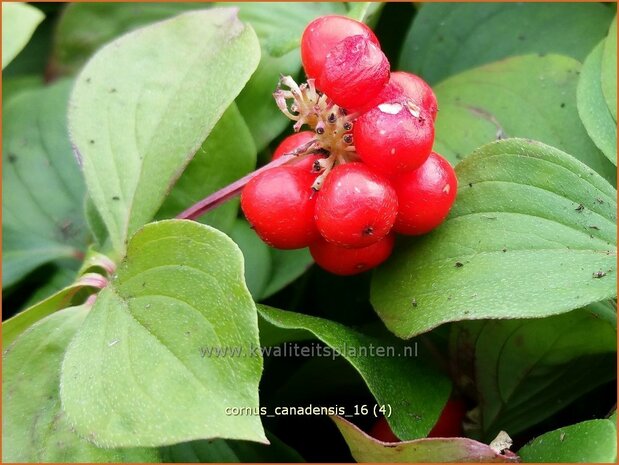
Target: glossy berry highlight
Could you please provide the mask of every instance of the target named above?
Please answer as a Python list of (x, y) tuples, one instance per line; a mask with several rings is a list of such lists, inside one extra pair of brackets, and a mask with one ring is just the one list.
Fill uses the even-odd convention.
[(369, 169), (365, 164), (354, 162), (336, 166), (329, 174), (318, 196), (315, 214), (316, 224), (321, 234), (327, 241), (342, 247), (364, 247), (377, 242), (388, 234), (394, 225), (398, 209), (398, 203), (395, 191), (387, 179)]
[(433, 121), (436, 119), (438, 108), (437, 98), (432, 89), (421, 77), (410, 73), (399, 71), (391, 72), (389, 82), (381, 93), (377, 104), (391, 101), (406, 98), (426, 112), (431, 116)]
[(356, 120), (353, 132), (356, 150), (362, 160), (374, 169), (388, 176), (392, 176), (402, 172), (414, 170), (423, 164), (430, 154), (434, 139), (434, 125), (431, 116), (422, 108), (405, 98), (395, 98), (388, 102), (381, 103), (362, 115)]
[(319, 235), (314, 222), (314, 210), (316, 199), (311, 188), (315, 175), (304, 171), (287, 166), (282, 166), (267, 170), (254, 178), (244, 187), (241, 197), (241, 207), (248, 221), (262, 240), (271, 246), (281, 249), (293, 249), (306, 247), (318, 239)]
[(315, 242), (310, 246), (310, 252), (316, 263), (322, 268), (334, 274), (345, 276), (358, 274), (373, 268), (385, 261), (391, 255), (395, 240), (394, 235), (388, 235), (382, 239), (368, 246), (359, 248), (347, 248), (338, 246), (323, 239)]
[(398, 199), (398, 213), (394, 229), (398, 233), (410, 235), (418, 235), (427, 233), (441, 224), (447, 216), (456, 198), (458, 184), (456, 174), (449, 162), (439, 155), (433, 152), (422, 166), (417, 170), (399, 175), (392, 180)]
[[(308, 78), (318, 79), (322, 73), (325, 59), (330, 50), (334, 47), (341, 41), (349, 37), (357, 35), (362, 36), (379, 46), (378, 40), (372, 30), (364, 24), (347, 17), (334, 15), (326, 15), (318, 18), (309, 23), (305, 29), (301, 39), (301, 57), (304, 69)], [(320, 83), (316, 82), (317, 85), (320, 89)]]

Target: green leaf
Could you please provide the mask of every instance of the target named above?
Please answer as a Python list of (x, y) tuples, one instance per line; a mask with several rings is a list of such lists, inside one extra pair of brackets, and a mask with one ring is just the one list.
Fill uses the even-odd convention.
[(250, 81), (237, 98), (236, 102), (251, 132), (258, 151), (264, 150), (272, 140), (276, 137), (290, 124), (290, 120), (283, 115), (276, 105), (272, 95), (275, 90), (281, 74), (286, 75), (296, 75), (299, 71), (301, 61), (296, 50), (278, 58), (263, 53), (259, 66), (252, 76)]
[(602, 89), (606, 102), (614, 120), (617, 121), (617, 19), (616, 16), (612, 23), (607, 37), (604, 44), (601, 68), (602, 66)]
[(533, 53), (566, 55), (582, 62), (589, 52), (606, 34), (613, 15), (612, 10), (605, 5), (594, 3), (555, 4), (549, 3), (435, 3), (424, 5), (417, 15), (405, 40), (399, 60), (399, 68), (422, 75), (431, 85), (462, 71), (509, 57)]
[[(388, 419), (390, 426), (399, 438), (414, 438), (425, 437), (434, 425), (451, 391), (451, 381), (428, 362), (429, 354), (415, 355), (416, 346), (406, 346), (395, 338), (379, 338), (367, 336), (332, 321), (297, 313), (289, 312), (259, 305), (258, 309), (261, 316), (268, 322), (280, 328), (296, 330), (306, 330), (333, 349), (338, 351), (360, 374), (380, 406), (390, 404), (391, 415)], [(381, 347), (383, 355), (392, 350), (392, 355), (381, 356), (377, 349), (373, 354), (371, 347)]]
[[(221, 3), (221, 6), (238, 6), (241, 20), (248, 22), (257, 32), (261, 40), (263, 54), (259, 67), (237, 100), (238, 105), (250, 129), (259, 152), (289, 124), (289, 120), (283, 116), (274, 103), (272, 93), (275, 89), (281, 73), (296, 75), (302, 65), (297, 47), (304, 26), (317, 16), (331, 13), (346, 14), (346, 8), (341, 3), (304, 3), (280, 2), (276, 3)], [(207, 5), (193, 3), (118, 4), (72, 4), (68, 6), (59, 23), (55, 40), (53, 68), (61, 73), (75, 73), (99, 47), (123, 33), (186, 10), (206, 7)]]
[(54, 462), (58, 463), (75, 462), (144, 462), (159, 461), (158, 450), (136, 449), (118, 450), (97, 448), (74, 433), (62, 410), (59, 396), (60, 368), (66, 347), (83, 322), (89, 310), (86, 306), (68, 308), (47, 317), (30, 328), (10, 347), (3, 354), (3, 412), (3, 445), (2, 452), (3, 462)]
[(543, 57), (535, 56), (524, 56), (511, 58), (462, 73), (437, 85), (435, 89), (440, 109), (436, 124), (436, 139), (434, 149), (446, 157), (454, 164), (481, 145), (499, 139), (511, 137), (524, 137), (537, 140), (570, 153), (614, 183), (616, 178), (615, 168), (595, 146), (589, 138), (576, 110), (576, 91), (581, 64), (565, 56), (548, 55)]
[(84, 203), (84, 214), (87, 225), (96, 244), (100, 246), (104, 245), (108, 239), (108, 232), (106, 226), (93, 201), (89, 196), (85, 196)]
[(82, 163), (89, 194), (107, 226), (113, 247), (122, 254), (127, 238), (155, 215), (171, 186), (206, 138), (215, 124), (242, 88), (257, 65), (259, 57), (258, 43), (254, 31), (237, 20), (235, 8), (190, 12), (127, 34), (101, 49), (88, 63), (78, 77), (72, 96), (69, 118), (72, 139)]
[(56, 77), (51, 74), (48, 67), (52, 44), (51, 37), (52, 37), (55, 23), (55, 13), (40, 3), (31, 3), (44, 13), (46, 17), (36, 28), (25, 46), (13, 60), (2, 71), (3, 77), (18, 77), (28, 75), (37, 75), (48, 82), (52, 82)]
[(14, 96), (22, 92), (42, 87), (43, 83), (43, 77), (36, 75), (20, 75), (22, 76), (8, 77), (3, 76), (2, 85), (2, 104), (3, 108)]
[(314, 262), (312, 257), (308, 249), (286, 250), (281, 250), (269, 247), (269, 251), (271, 256), (271, 274), (267, 284), (263, 290), (260, 298), (265, 299), (279, 291), (294, 281), (307, 271)]
[(4, 227), (2, 240), (4, 252), (3, 257), (3, 264), (2, 283), (3, 287), (8, 287), (16, 283), (33, 270), (46, 263), (55, 260), (63, 258), (78, 258), (79, 252), (71, 246), (59, 244), (58, 242), (27, 232), (22, 232), (12, 228), (8, 225)]
[(530, 318), (562, 313), (616, 296), (616, 191), (603, 179), (577, 160), (558, 150), (535, 141), (512, 139), (486, 145), (457, 166), (456, 170), (460, 186), (457, 200), (450, 216), (441, 227), (424, 237), (403, 239), (389, 261), (375, 272), (372, 284), (371, 299), (376, 311), (389, 329), (400, 337), (409, 338), (451, 321), (493, 318)]
[(456, 379), (466, 379), (466, 368), (472, 365), (471, 382), (476, 388), (476, 395), (479, 400), (480, 416), (477, 435), (484, 439), (493, 439), (502, 429), (516, 435), (556, 413), (587, 392), (602, 384), (613, 380), (616, 376), (616, 313), (600, 305), (593, 305), (586, 308), (548, 318), (517, 320), (491, 320), (461, 323), (452, 326), (450, 351)]
[[(168, 218), (173, 217), (201, 199), (247, 174), (255, 168), (256, 160), (256, 150), (249, 130), (238, 110), (234, 104), (229, 107), (215, 126), (210, 134), (197, 152), (164, 202), (158, 214), (159, 218)], [(239, 199), (232, 199), (200, 218), (200, 221), (227, 232), (232, 228), (238, 212)]]
[[(222, 3), (222, 5), (236, 5), (239, 9), (239, 17), (250, 24), (256, 30), (262, 46), (262, 57), (258, 68), (236, 101), (240, 111), (249, 127), (259, 152), (263, 149), (290, 124), (289, 120), (284, 116), (275, 104), (272, 94), (276, 88), (281, 75), (297, 75), (301, 67), (300, 53), (298, 48), (290, 48), (291, 43), (299, 44), (302, 33), (306, 25), (315, 18), (327, 14), (346, 14), (345, 4), (334, 2), (306, 2), (302, 3), (288, 2), (267, 3), (263, 2), (239, 2), (237, 3)], [(285, 50), (280, 49), (281, 41), (287, 42), (288, 53), (281, 55)]]
[(70, 285), (75, 281), (76, 275), (76, 270), (64, 267), (60, 265), (53, 265), (47, 276), (47, 279), (43, 281), (37, 289), (29, 295), (28, 299), (23, 306), (23, 309), (26, 309), (37, 304), (53, 295), (64, 288)]
[(617, 463), (617, 434), (616, 425), (608, 420), (589, 420), (552, 431), (539, 436), (530, 443), (520, 449), (519, 454), (524, 462), (551, 463)]
[(10, 286), (43, 263), (61, 258), (79, 258), (85, 245), (86, 235), (82, 211), (84, 184), (70, 145), (65, 117), (71, 82), (63, 81), (48, 87), (21, 92), (14, 96), (4, 107), (3, 130), (3, 233), (3, 287)]
[(154, 22), (167, 19), (185, 11), (207, 8), (208, 5), (197, 3), (134, 3), (72, 3), (67, 5), (58, 22), (54, 38), (54, 45), (51, 68), (54, 72), (62, 74), (73, 74), (78, 72), (86, 62), (101, 46), (125, 33)]
[(275, 462), (297, 463), (304, 462), (303, 458), (293, 449), (288, 446), (268, 431), (266, 435), (270, 443), (269, 445), (259, 444), (242, 441), (217, 440), (207, 441), (196, 441), (174, 445), (164, 449), (164, 461), (178, 463), (258, 463)]
[(377, 21), (377, 17), (385, 4), (380, 2), (348, 2), (348, 16), (358, 21), (366, 23), (373, 24)]
[(2, 5), (2, 70), (6, 67), (25, 46), (31, 38), (34, 31), (44, 18), (43, 12), (34, 7), (26, 4), (16, 3), (8, 3)]
[(265, 299), (279, 291), (298, 278), (310, 267), (313, 261), (308, 249), (286, 250), (281, 250), (269, 247), (261, 240), (245, 220), (237, 219), (233, 228), (230, 233), (231, 238), (235, 241), (243, 253), (245, 260), (245, 278), (249, 289), (256, 301)]
[(242, 357), (207, 355), (210, 349), (241, 347), (244, 351), (259, 345), (256, 310), (243, 278), (243, 259), (240, 251), (228, 237), (213, 228), (190, 221), (170, 220), (147, 225), (131, 238), (127, 254), (110, 285), (101, 291), (89, 316), (69, 347), (63, 363), (61, 396), (66, 413), (78, 433), (100, 446), (117, 447), (166, 445), (189, 440), (215, 438), (239, 439), (266, 442), (259, 417), (225, 415), (226, 407), (258, 408), (258, 384), (262, 369), (261, 354)]
[(67, 307), (71, 305), (73, 299), (79, 291), (85, 288), (91, 288), (101, 278), (96, 275), (90, 274), (86, 274), (73, 283), (56, 292), (56, 293), (20, 312), (16, 315), (4, 321), (2, 325), (2, 340), (3, 348), (7, 347), (21, 334), (38, 321), (59, 310)]
[(230, 237), (239, 247), (243, 253), (245, 266), (245, 281), (250, 292), (255, 300), (259, 300), (269, 279), (271, 272), (272, 261), (268, 246), (259, 238), (247, 222), (241, 219), (237, 219), (230, 233)]
[(577, 90), (577, 100), (578, 112), (589, 135), (593, 141), (613, 164), (617, 165), (617, 124), (610, 110), (603, 94), (601, 69), (604, 50), (604, 42), (601, 42), (591, 53), (584, 62)]
[(513, 454), (501, 454), (496, 452), (489, 446), (467, 438), (439, 438), (421, 439), (396, 443), (384, 443), (373, 438), (345, 419), (336, 416), (332, 418), (348, 445), (354, 459), (358, 462), (366, 463), (370, 462), (395, 463), (452, 462), (469, 463), (473, 462), (494, 463), (502, 463), (517, 462), (517, 457)]

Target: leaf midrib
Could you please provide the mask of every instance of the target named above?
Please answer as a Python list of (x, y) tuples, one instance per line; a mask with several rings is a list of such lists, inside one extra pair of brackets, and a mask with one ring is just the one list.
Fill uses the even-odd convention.
[[(131, 223), (131, 214), (134, 208), (136, 195), (143, 183), (144, 166), (149, 158), (148, 155), (152, 153), (153, 140), (166, 116), (168, 112), (162, 111), (157, 123), (148, 139), (147, 148), (144, 152), (143, 158), (138, 157), (141, 161), (139, 168), (137, 180), (129, 202), (128, 208), (126, 210), (124, 238), (126, 240)], [(208, 45), (209, 41), (203, 41), (206, 45), (198, 50), (193, 59), (190, 59), (191, 65), (187, 69), (180, 80), (176, 83), (174, 92), (167, 101), (165, 106), (166, 110), (170, 107), (176, 96), (183, 87), (187, 77), (192, 73), (196, 64), (202, 61), (207, 62), (211, 62), (228, 50), (223, 48), (215, 51)], [(168, 181), (168, 190), (173, 185), (192, 158), (201, 146), (204, 140), (200, 140), (184, 154), (183, 162), (176, 170), (177, 176)], [(247, 26), (244, 25), (237, 33), (230, 36), (226, 35), (226, 44), (231, 44), (245, 33)], [(139, 98), (134, 109), (134, 114), (137, 114), (137, 109), (139, 105)], [(224, 110), (220, 109), (220, 119)], [(219, 118), (213, 122), (214, 126)], [(136, 148), (138, 141), (137, 136), (136, 139)], [(212, 34), (210, 38), (216, 35)], [(154, 215), (157, 209), (155, 208)]]

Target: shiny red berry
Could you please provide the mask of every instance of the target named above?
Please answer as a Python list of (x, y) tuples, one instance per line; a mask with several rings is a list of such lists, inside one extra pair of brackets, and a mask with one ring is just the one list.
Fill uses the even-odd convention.
[(408, 99), (399, 97), (387, 102), (381, 103), (360, 116), (355, 122), (353, 131), (355, 148), (362, 160), (374, 169), (388, 176), (416, 169), (423, 164), (430, 154), (434, 140), (434, 125), (431, 115), (422, 108)]
[(302, 146), (308, 143), (315, 138), (315, 133), (312, 131), (300, 131), (302, 132), (295, 133), (289, 136), (282, 140), (273, 154), (272, 160), (274, 160), (297, 149)]
[(355, 35), (347, 38), (338, 43), (328, 53), (325, 59), (323, 69), (319, 79), (319, 88), (338, 105), (352, 112), (357, 111), (371, 101), (377, 98), (389, 80), (390, 70), (389, 60), (375, 43), (360, 35)]
[(448, 437), (461, 437), (463, 434), (463, 425), (462, 425), (466, 412), (466, 406), (463, 400), (451, 398), (447, 402), (436, 423), (428, 435), (429, 438)]
[(356, 162), (337, 165), (328, 175), (318, 195), (315, 212), (316, 224), (321, 234), (327, 241), (343, 247), (364, 247), (376, 242), (386, 236), (392, 228), (397, 215), (398, 203), (395, 191), (387, 179), (373, 171), (364, 164)]
[(447, 216), (456, 198), (458, 184), (455, 172), (449, 162), (439, 155), (433, 152), (422, 166), (414, 171), (401, 174), (392, 180), (393, 185), (397, 193), (399, 208), (394, 230), (398, 233), (412, 235), (425, 234), (440, 225)]
[(395, 237), (392, 233), (379, 241), (365, 247), (359, 248), (346, 248), (338, 246), (321, 239), (310, 245), (310, 252), (316, 263), (324, 269), (334, 274), (341, 275), (352, 275), (360, 273), (373, 268), (385, 261), (390, 255), (393, 249)]
[[(274, 160), (279, 158), (284, 155), (288, 154), (305, 145), (315, 138), (315, 133), (312, 131), (300, 131), (302, 132), (295, 133), (285, 138), (279, 145), (275, 151), (272, 158)], [(292, 160), (289, 165), (289, 166), (301, 169), (307, 172), (316, 172), (314, 169), (314, 165), (316, 161), (324, 157), (322, 155), (314, 154), (298, 156), (298, 160)]]
[(316, 199), (311, 187), (315, 177), (312, 173), (286, 166), (282, 166), (265, 171), (254, 178), (244, 187), (241, 197), (241, 207), (247, 219), (261, 239), (271, 246), (282, 249), (289, 249), (302, 248), (317, 240), (319, 236), (314, 220), (314, 211)]
[(382, 91), (377, 103), (387, 102), (395, 100), (402, 96), (406, 97), (419, 106), (431, 115), (435, 121), (438, 110), (438, 106), (437, 99), (432, 89), (423, 79), (416, 75), (406, 72), (398, 71), (391, 73), (389, 82)]
[(325, 59), (329, 51), (338, 43), (348, 37), (355, 35), (359, 35), (363, 36), (377, 45), (379, 45), (378, 40), (370, 28), (364, 24), (347, 17), (334, 15), (329, 15), (320, 17), (310, 22), (304, 31), (301, 41), (301, 56), (306, 75), (310, 78), (318, 79), (322, 72)]
[(376, 422), (370, 430), (369, 434), (376, 439), (383, 442), (400, 442), (400, 439), (394, 434), (385, 417), (380, 417)]

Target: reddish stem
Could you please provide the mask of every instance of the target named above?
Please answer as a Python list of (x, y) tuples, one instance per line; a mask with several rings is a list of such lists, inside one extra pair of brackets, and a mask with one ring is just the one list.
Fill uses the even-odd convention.
[(284, 155), (258, 169), (208, 196), (190, 207), (176, 216), (177, 219), (186, 219), (195, 220), (207, 212), (239, 194), (245, 185), (252, 179), (266, 170), (280, 166), (297, 157), (293, 154)]

